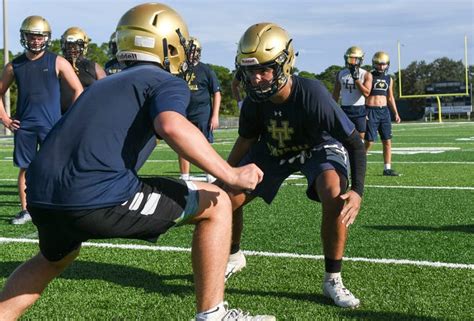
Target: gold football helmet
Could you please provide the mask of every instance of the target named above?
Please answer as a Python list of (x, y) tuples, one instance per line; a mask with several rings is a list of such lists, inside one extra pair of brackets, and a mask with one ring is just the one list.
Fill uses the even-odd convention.
[(201, 48), (201, 44), (198, 39), (194, 37), (190, 37), (189, 43), (188, 48), (189, 46), (189, 58), (188, 56), (189, 61), (193, 64), (197, 64), (200, 60), (202, 47)]
[(365, 54), (361, 48), (357, 46), (352, 46), (346, 50), (346, 52), (344, 56), (345, 65), (348, 69), (352, 64), (352, 66), (356, 66), (360, 67), (362, 65)]
[(177, 12), (173, 9), (166, 5), (157, 3), (146, 3), (135, 7), (126, 12), (119, 21), (117, 27), (117, 59), (124, 62), (145, 61), (149, 61), (158, 63), (166, 70), (174, 74), (184, 73), (188, 70), (189, 64), (187, 57), (188, 53), (189, 35), (187, 25)]
[[(372, 59), (372, 66), (374, 70), (381, 74), (387, 74), (389, 67), (390, 63), (390, 59), (388, 54), (386, 52), (380, 51), (375, 53)], [(386, 65), (386, 67), (381, 69), (381, 65)]]
[[(292, 73), (295, 60), (295, 53), (292, 44), (292, 40), (287, 32), (279, 26), (273, 23), (258, 23), (248, 28), (239, 41), (236, 58), (236, 68), (242, 77), (243, 83), (248, 96), (255, 101), (265, 101), (276, 93), (286, 84)], [(272, 67), (274, 76), (269, 86), (264, 87), (257, 85), (252, 85), (249, 75), (252, 70), (264, 69)]]
[(70, 27), (65, 31), (61, 37), (61, 49), (65, 57), (69, 61), (76, 60), (81, 56), (86, 55), (89, 41), (87, 34), (81, 28), (77, 27)]
[[(50, 45), (51, 41), (51, 28), (47, 20), (40, 16), (30, 16), (25, 18), (20, 28), (20, 41), (22, 46), (27, 50), (35, 53), (40, 52), (46, 49)], [(27, 35), (40, 35), (44, 37), (43, 42), (39, 44), (37, 44), (33, 41), (27, 39)]]

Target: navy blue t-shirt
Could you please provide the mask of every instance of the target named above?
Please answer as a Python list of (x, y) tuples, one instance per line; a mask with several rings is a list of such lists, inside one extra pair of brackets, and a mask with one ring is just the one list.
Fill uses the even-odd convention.
[(288, 99), (282, 104), (275, 104), (269, 101), (262, 103), (255, 103), (246, 97), (241, 111), (239, 123), (239, 135), (245, 138), (259, 138), (258, 144), (264, 144), (268, 150), (269, 154), (275, 157), (282, 158), (292, 157), (303, 150), (310, 149), (316, 145), (326, 142), (344, 141), (355, 129), (354, 125), (334, 100), (326, 88), (320, 81), (308, 79), (292, 75), (293, 80), (291, 93)]
[(27, 171), (27, 203), (39, 207), (59, 209), (91, 209), (118, 205), (131, 197), (138, 189), (140, 184), (137, 172), (154, 148), (155, 134), (152, 122), (158, 114), (165, 111), (174, 111), (184, 116), (190, 95), (186, 82), (151, 64), (141, 64), (126, 69), (92, 84), (78, 99), (50, 132), (41, 149)]
[(193, 67), (193, 73), (188, 82), (189, 88), (191, 91), (191, 96), (190, 103), (187, 109), (187, 118), (194, 121), (202, 121), (204, 122), (209, 121), (211, 113), (211, 96), (220, 90), (218, 78), (212, 69), (206, 64), (200, 62)]
[(15, 119), (20, 120), (22, 129), (28, 129), (41, 127), (46, 128), (51, 128), (61, 118), (60, 97), (60, 82), (56, 72), (56, 63), (57, 55), (46, 50), (42, 57), (36, 60), (30, 60), (23, 54), (12, 61), (15, 78), (18, 88), (18, 99)]

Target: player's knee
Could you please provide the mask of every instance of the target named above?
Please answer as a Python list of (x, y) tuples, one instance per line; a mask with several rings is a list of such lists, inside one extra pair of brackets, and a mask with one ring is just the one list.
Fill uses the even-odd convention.
[(199, 187), (199, 208), (203, 215), (199, 215), (198, 218), (212, 218), (214, 219), (225, 216), (231, 216), (232, 208), (231, 202), (229, 196), (225, 191), (218, 187), (210, 184), (205, 185)]

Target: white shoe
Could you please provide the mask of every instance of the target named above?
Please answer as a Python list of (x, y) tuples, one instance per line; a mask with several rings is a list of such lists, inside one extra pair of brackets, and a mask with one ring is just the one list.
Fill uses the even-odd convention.
[(269, 315), (259, 315), (253, 316), (248, 312), (243, 311), (239, 309), (229, 309), (227, 302), (224, 302), (222, 311), (218, 311), (222, 308), (217, 308), (216, 310), (206, 314), (207, 315), (201, 316), (197, 315), (195, 320), (198, 321), (210, 320), (217, 321), (222, 321), (226, 320), (231, 321), (231, 320), (240, 321), (276, 321), (275, 316)]
[(235, 253), (230, 255), (228, 261), (225, 273), (225, 282), (234, 274), (242, 270), (246, 265), (246, 259), (243, 253), (239, 249), (239, 251)]
[(32, 220), (32, 219), (28, 211), (26, 210), (22, 210), (11, 220), (11, 224), (16, 225), (21, 225), (26, 223)]
[(181, 174), (179, 178), (180, 179), (186, 181), (190, 181), (191, 179), (190, 175), (188, 174)]
[(345, 308), (357, 308), (360, 304), (360, 300), (355, 297), (348, 289), (344, 287), (341, 277), (337, 277), (323, 281), (323, 294), (327, 297), (332, 299), (337, 306)]

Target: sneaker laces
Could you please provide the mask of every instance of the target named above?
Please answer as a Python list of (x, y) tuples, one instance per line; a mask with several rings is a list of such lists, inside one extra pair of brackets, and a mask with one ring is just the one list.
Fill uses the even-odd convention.
[(341, 279), (340, 278), (336, 278), (329, 281), (333, 286), (335, 291), (338, 298), (344, 297), (354, 297), (354, 296), (343, 284)]
[(246, 320), (249, 316), (250, 318), (250, 313), (242, 310), (240, 309), (235, 308), (233, 309), (228, 310), (227, 314), (224, 316), (222, 320)]

